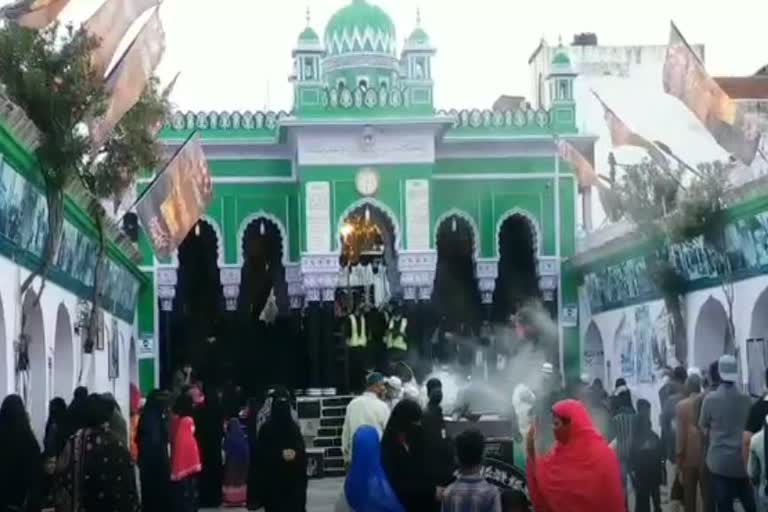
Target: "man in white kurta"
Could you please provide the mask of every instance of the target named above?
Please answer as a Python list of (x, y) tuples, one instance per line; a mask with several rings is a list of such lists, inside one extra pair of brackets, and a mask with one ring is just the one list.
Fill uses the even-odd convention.
[(384, 376), (376, 371), (368, 375), (366, 382), (366, 391), (348, 404), (342, 431), (341, 444), (342, 451), (345, 462), (349, 463), (351, 459), (352, 439), (357, 429), (365, 424), (376, 428), (381, 438), (390, 414), (389, 406), (382, 398), (386, 392)]

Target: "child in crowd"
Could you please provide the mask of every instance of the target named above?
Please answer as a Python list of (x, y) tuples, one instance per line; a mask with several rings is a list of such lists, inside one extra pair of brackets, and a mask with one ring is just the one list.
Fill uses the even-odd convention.
[(442, 502), (442, 512), (459, 512), (470, 510), (477, 512), (502, 512), (500, 494), (497, 488), (485, 480), (482, 473), (482, 466), (484, 457), (485, 439), (482, 433), (477, 430), (469, 429), (457, 436), (455, 443), (460, 475), (456, 481), (444, 490)]

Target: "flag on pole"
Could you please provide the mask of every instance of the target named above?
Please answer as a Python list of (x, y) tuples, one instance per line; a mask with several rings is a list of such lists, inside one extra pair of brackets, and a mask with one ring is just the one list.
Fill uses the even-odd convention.
[(754, 122), (737, 111), (737, 105), (706, 71), (702, 63), (690, 47), (676, 26), (672, 22), (669, 44), (663, 70), (663, 85), (665, 92), (678, 98), (703, 124), (721, 146), (747, 165), (751, 164), (757, 151), (759, 142), (759, 132)]
[(178, 247), (206, 210), (212, 197), (212, 185), (207, 161), (198, 134), (194, 133), (181, 147), (165, 167), (157, 176), (137, 202), (136, 211), (156, 254), (162, 257), (168, 257)]
[(631, 146), (638, 147), (646, 150), (653, 161), (663, 168), (668, 168), (669, 162), (662, 152), (651, 142), (629, 128), (603, 100), (593, 89), (592, 93), (600, 103), (604, 110), (604, 117), (610, 132), (612, 147)]
[[(163, 99), (165, 100), (169, 99), (172, 92), (181, 73), (178, 71), (172, 80), (165, 88), (162, 94)], [(155, 138), (159, 133), (163, 125), (164, 119), (157, 119), (149, 128), (149, 133), (152, 138)]]
[(559, 156), (573, 167), (576, 176), (577, 182), (580, 188), (588, 188), (597, 184), (598, 182), (597, 174), (592, 165), (581, 153), (568, 142), (560, 139), (557, 143), (558, 152)]
[(3, 7), (0, 11), (0, 17), (11, 21), (23, 27), (31, 29), (40, 29), (44, 28), (53, 22), (64, 8), (69, 2), (69, 0), (19, 0), (13, 4)]
[(94, 149), (102, 146), (116, 125), (122, 118), (138, 101), (148, 81), (161, 59), (165, 49), (165, 35), (159, 15), (159, 11), (156, 9), (149, 19), (106, 79), (106, 88), (108, 95), (106, 111), (102, 116), (91, 121), (91, 135)]
[(92, 36), (100, 40), (100, 45), (92, 53), (91, 61), (96, 70), (102, 75), (106, 72), (109, 65), (114, 57), (120, 43), (132, 25), (140, 15), (149, 9), (158, 5), (160, 0), (105, 0), (101, 7), (84, 23), (84, 29)]

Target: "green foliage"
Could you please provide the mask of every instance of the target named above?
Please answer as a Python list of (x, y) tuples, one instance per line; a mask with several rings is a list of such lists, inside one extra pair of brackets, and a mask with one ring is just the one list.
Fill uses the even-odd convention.
[(12, 23), (6, 23), (0, 30), (0, 80), (5, 86), (5, 92), (11, 100), (23, 109), (42, 134), (41, 146), (37, 150), (38, 161), (47, 185), (60, 190), (78, 176), (90, 147), (90, 140), (87, 133), (76, 127), (89, 115), (98, 115), (103, 112), (105, 96), (103, 81), (91, 64), (90, 53), (100, 43), (81, 29), (77, 31), (70, 25), (63, 29), (56, 23), (43, 30), (35, 31), (20, 27)]
[(718, 252), (724, 252), (724, 233), (727, 222), (727, 212), (724, 199), (729, 187), (729, 180), (736, 166), (719, 162), (714, 162), (699, 165), (697, 172), (681, 199), (678, 210), (678, 214), (673, 223), (671, 231), (678, 240), (686, 240), (702, 234), (706, 243)]
[(160, 91), (159, 81), (156, 77), (152, 77), (143, 92), (138, 103), (125, 115), (115, 128), (113, 135), (106, 143), (96, 164), (90, 167), (83, 177), (88, 187), (99, 199), (111, 199), (117, 204), (135, 180), (137, 173), (144, 169), (153, 169), (158, 166), (160, 158), (160, 147), (154, 136), (153, 127), (160, 124), (168, 116), (171, 107), (167, 94)]

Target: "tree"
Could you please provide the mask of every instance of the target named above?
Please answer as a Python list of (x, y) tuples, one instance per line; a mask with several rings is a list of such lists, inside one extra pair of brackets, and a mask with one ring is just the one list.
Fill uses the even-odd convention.
[(671, 336), (677, 360), (683, 365), (687, 360), (687, 341), (685, 321), (683, 315), (685, 280), (679, 274), (666, 254), (665, 248), (669, 235), (664, 219), (678, 207), (678, 201), (683, 189), (681, 181), (684, 171), (682, 167), (663, 169), (652, 160), (645, 160), (639, 164), (624, 166), (624, 175), (618, 181), (612, 172), (610, 187), (603, 187), (602, 193), (612, 207), (612, 215), (616, 218), (625, 218), (635, 224), (644, 241), (649, 246), (645, 256), (645, 263), (651, 280), (661, 293), (667, 310), (671, 319)]
[(58, 251), (63, 227), (63, 211), (64, 193), (69, 184), (79, 176), (86, 157), (90, 150), (91, 142), (83, 123), (87, 116), (100, 115), (105, 107), (105, 91), (102, 77), (92, 68), (90, 54), (100, 43), (83, 30), (76, 30), (69, 24), (62, 30), (60, 24), (55, 23), (39, 31), (31, 30), (6, 22), (0, 29), (0, 83), (4, 84), (7, 96), (22, 109), (42, 134), (41, 144), (35, 152), (37, 167), (43, 179), (48, 207), (48, 229), (40, 267), (25, 280), (21, 287), (22, 296), (37, 277), (42, 275), (43, 283), (37, 297), (39, 301), (43, 290), (45, 277)]

